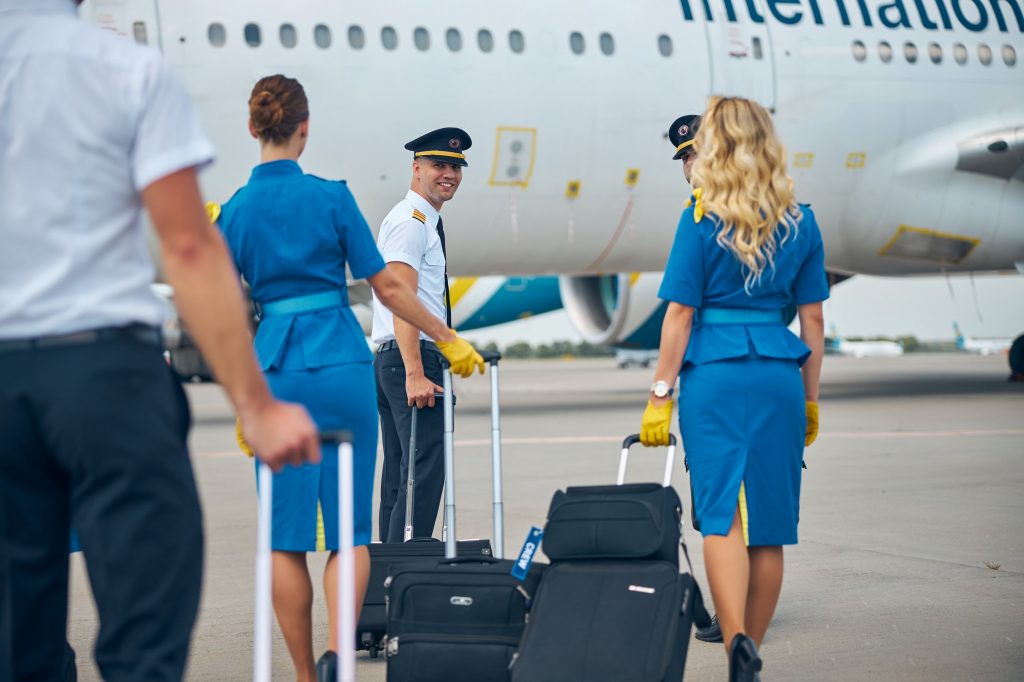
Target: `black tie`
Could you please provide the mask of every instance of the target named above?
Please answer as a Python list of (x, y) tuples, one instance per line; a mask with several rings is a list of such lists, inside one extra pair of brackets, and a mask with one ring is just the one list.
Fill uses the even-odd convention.
[(440, 240), (443, 255), (445, 259), (444, 294), (445, 310), (447, 327), (452, 327), (451, 307), (447, 268), (446, 243), (442, 220), (439, 215), (436, 229)]

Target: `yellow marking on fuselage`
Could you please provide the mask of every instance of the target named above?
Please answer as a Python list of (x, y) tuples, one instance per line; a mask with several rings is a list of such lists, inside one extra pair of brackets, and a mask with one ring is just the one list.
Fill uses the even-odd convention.
[(477, 281), (478, 277), (459, 277), (452, 280), (450, 284), (450, 305), (454, 309), (463, 296), (468, 292)]
[(921, 234), (937, 238), (964, 241), (968, 242), (972, 244), (971, 249), (958, 260), (948, 262), (958, 263), (965, 259), (982, 241), (980, 238), (941, 232), (924, 228), (915, 227), (904, 225), (900, 225), (893, 236), (878, 252), (878, 256), (886, 256), (888, 251), (894, 246), (902, 235), (907, 232)]

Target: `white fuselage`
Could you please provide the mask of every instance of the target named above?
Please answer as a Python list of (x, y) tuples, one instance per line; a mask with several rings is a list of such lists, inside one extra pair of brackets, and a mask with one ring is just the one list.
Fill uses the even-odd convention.
[[(1020, 0), (902, 0), (881, 9), (855, 0), (709, 0), (710, 21), (703, 0), (659, 0), (491, 3), (458, 0), (438, 6), (412, 0), (370, 1), (86, 0), (84, 17), (136, 37), (142, 22), (148, 43), (159, 46), (184, 78), (219, 153), (218, 163), (203, 176), (207, 198), (224, 201), (246, 181), (259, 152), (246, 127), (248, 93), (259, 76), (280, 72), (300, 79), (311, 106), (311, 139), (301, 163), (309, 173), (346, 178), (374, 228), (408, 188), (411, 159), (402, 144), (432, 128), (456, 124), (474, 137), (461, 189), (444, 210), (452, 275), (661, 271), (688, 190), (664, 132), (679, 114), (701, 112), (710, 93), (750, 95), (773, 109), (801, 201), (813, 204), (824, 234), (831, 271), (887, 274), (1008, 269), (1024, 259), (1024, 177), (1020, 169), (1024, 139), (1024, 47)], [(490, 31), (494, 49), (485, 53), (477, 43), (480, 30)], [(259, 46), (247, 45), (247, 23), (259, 26)], [(984, 147), (994, 141), (1007, 145), (1006, 157)], [(420, 50), (414, 35), (423, 28), (430, 47)], [(583, 54), (572, 51), (574, 31), (583, 37)], [(398, 40), (393, 50), (383, 44), (391, 28)], [(514, 32), (519, 32), (525, 49), (513, 51)], [(672, 43), (668, 57), (658, 49)]]

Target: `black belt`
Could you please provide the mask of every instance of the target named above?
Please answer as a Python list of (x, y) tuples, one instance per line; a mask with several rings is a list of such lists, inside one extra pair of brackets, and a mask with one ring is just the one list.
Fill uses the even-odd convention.
[[(400, 348), (396, 340), (389, 340), (379, 345), (377, 351), (378, 353), (393, 350)], [(419, 342), (420, 348), (430, 350), (439, 353), (441, 353), (435, 342), (421, 339)]]
[(122, 327), (109, 327), (57, 335), (25, 339), (0, 340), (0, 352), (29, 350), (82, 345), (108, 341), (132, 341), (163, 348), (161, 331), (157, 328), (139, 324)]

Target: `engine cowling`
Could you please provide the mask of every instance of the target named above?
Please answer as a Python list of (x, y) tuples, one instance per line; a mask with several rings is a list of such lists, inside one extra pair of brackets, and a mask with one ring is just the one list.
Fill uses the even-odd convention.
[(654, 349), (658, 347), (662, 322), (667, 305), (656, 296), (663, 276), (661, 272), (588, 276), (563, 276), (559, 278), (559, 288), (563, 307), (575, 328), (588, 343), (626, 348)]

